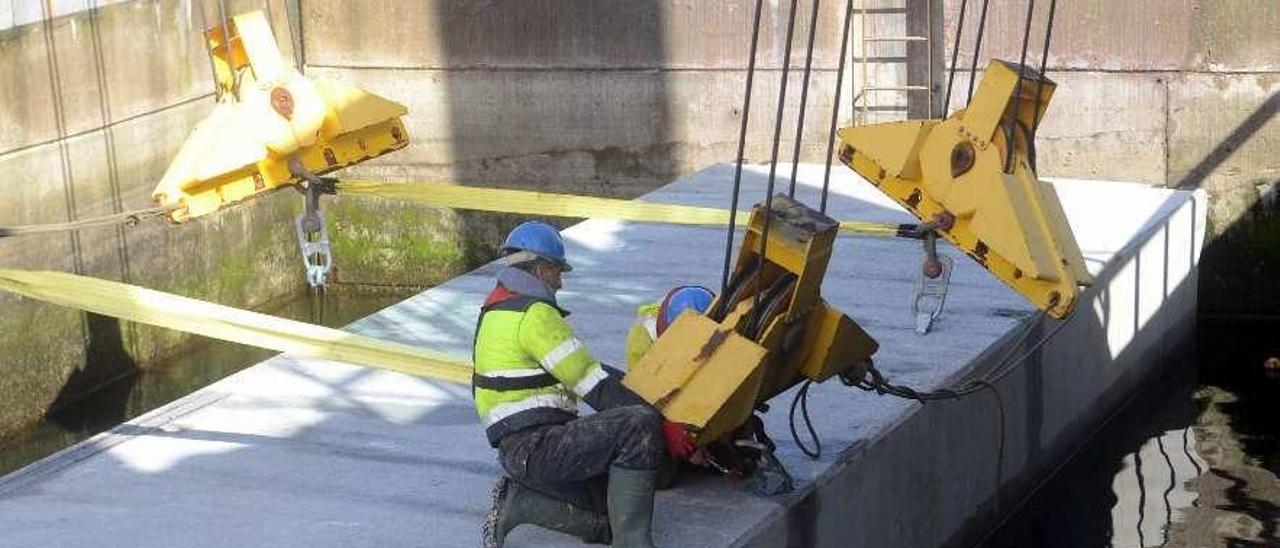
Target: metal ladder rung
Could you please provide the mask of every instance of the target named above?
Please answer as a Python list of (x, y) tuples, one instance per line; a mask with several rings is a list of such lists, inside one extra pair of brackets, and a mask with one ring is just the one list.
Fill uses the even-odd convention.
[(928, 37), (918, 36), (895, 36), (891, 37), (869, 37), (864, 39), (865, 42), (924, 42), (928, 40)]

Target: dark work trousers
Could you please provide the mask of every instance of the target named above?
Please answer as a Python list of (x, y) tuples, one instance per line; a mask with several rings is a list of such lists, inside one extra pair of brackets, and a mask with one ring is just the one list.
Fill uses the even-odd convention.
[(610, 409), (564, 423), (533, 427), (507, 435), (499, 443), (499, 457), (502, 465), (511, 478), (525, 486), (551, 497), (566, 501), (581, 509), (598, 513), (607, 513), (606, 495), (609, 467), (614, 466), (639, 470), (658, 470), (665, 459), (665, 443), (661, 433), (662, 416), (649, 405), (629, 405)]

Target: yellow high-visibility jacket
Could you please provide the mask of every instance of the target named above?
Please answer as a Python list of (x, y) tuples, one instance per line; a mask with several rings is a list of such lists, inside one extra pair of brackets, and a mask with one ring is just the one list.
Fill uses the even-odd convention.
[(476, 409), (491, 444), (495, 447), (505, 435), (534, 426), (550, 423), (562, 423), (577, 417), (577, 404), (579, 397), (596, 410), (644, 402), (621, 384), (621, 374), (596, 360), (564, 319), (562, 310), (550, 302), (526, 296), (516, 296), (492, 304), (483, 309), (477, 327), (473, 358), (475, 370), (472, 383)]

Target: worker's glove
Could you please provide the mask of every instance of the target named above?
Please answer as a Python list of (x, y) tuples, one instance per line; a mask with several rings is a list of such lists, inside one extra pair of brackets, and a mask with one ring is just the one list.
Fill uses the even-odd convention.
[(662, 428), (663, 436), (666, 442), (666, 449), (669, 456), (674, 459), (685, 459), (696, 450), (696, 441), (683, 424), (668, 421), (664, 421)]

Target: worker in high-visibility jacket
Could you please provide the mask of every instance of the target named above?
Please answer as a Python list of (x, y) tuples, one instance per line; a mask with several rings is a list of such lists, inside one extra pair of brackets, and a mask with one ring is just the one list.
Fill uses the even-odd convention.
[[(680, 459), (694, 450), (693, 439), (681, 425), (666, 423), (657, 411), (621, 384), (622, 374), (598, 362), (574, 333), (556, 299), (563, 272), (570, 270), (558, 230), (546, 223), (531, 221), (514, 228), (503, 246), (505, 267), (498, 272), (497, 283), (483, 305), (475, 336), (473, 390), (476, 408), (491, 446), (498, 448), (499, 460), (506, 473), (493, 487), (493, 506), (482, 529), (485, 547), (500, 547), (513, 527), (529, 523), (577, 536), (588, 542), (611, 542), (616, 546), (652, 548), (651, 519), (657, 472), (667, 454)], [(577, 414), (579, 398), (598, 412), (582, 417)]]
[(679, 286), (669, 291), (661, 302), (649, 303), (637, 308), (637, 317), (628, 334), (626, 347), (628, 368), (634, 366), (647, 352), (660, 335), (687, 309), (699, 314), (705, 313), (715, 296), (713, 292), (703, 286)]

